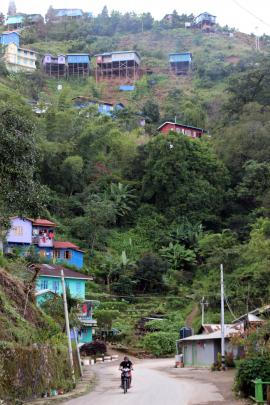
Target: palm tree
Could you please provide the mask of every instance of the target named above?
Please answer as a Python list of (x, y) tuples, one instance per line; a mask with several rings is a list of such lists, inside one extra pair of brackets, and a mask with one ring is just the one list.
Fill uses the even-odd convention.
[(119, 182), (120, 183), (111, 183), (110, 188), (106, 193), (107, 198), (113, 203), (116, 213), (117, 217), (123, 217), (127, 215), (132, 209), (133, 206), (135, 205), (134, 200), (135, 196), (134, 194), (134, 190), (132, 189), (127, 185), (123, 185), (123, 184)]

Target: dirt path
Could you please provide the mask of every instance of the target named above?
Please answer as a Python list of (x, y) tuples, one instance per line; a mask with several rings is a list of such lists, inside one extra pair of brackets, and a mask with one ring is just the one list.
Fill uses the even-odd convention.
[(198, 314), (199, 313), (199, 309), (197, 305), (195, 305), (192, 310), (190, 314), (187, 317), (185, 323), (185, 325), (191, 328), (192, 328), (192, 325), (195, 318)]
[[(125, 396), (120, 387), (120, 374), (117, 364), (108, 366), (104, 365), (100, 365), (96, 369), (99, 381), (94, 391), (86, 396), (66, 402), (65, 405), (86, 405), (90, 404), (101, 405), (118, 405), (120, 401), (128, 405), (195, 405), (211, 404), (222, 405), (227, 404), (223, 396), (212, 382), (186, 378), (178, 378), (178, 376), (167, 371), (172, 369), (173, 359), (167, 359), (165, 360), (148, 360), (140, 362), (134, 366), (133, 379), (132, 387)], [(233, 401), (230, 405), (238, 403)]]

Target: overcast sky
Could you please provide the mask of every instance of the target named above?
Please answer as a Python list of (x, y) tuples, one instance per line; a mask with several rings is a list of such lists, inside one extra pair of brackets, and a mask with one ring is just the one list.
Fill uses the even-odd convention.
[[(198, 14), (205, 11), (217, 16), (219, 24), (224, 25), (228, 24), (230, 27), (234, 27), (243, 32), (251, 33), (256, 31), (260, 34), (265, 33), (270, 35), (270, 0), (165, 0), (137, 0), (133, 1), (121, 0), (99, 0), (95, 1), (87, 0), (16, 0), (17, 12), (34, 13), (40, 13), (45, 14), (50, 4), (55, 8), (81, 8), (85, 11), (91, 11), (95, 14), (98, 14), (106, 3), (109, 10), (118, 10), (122, 12), (129, 11), (133, 11), (140, 13), (150, 11), (156, 19), (160, 19), (166, 14), (176, 9), (179, 14), (184, 13), (190, 14), (191, 13)], [(6, 14), (8, 6), (9, 0), (0, 0), (0, 10)]]

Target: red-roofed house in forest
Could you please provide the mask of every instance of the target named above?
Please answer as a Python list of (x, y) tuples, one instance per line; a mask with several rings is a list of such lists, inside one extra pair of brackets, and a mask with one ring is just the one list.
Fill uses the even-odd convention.
[(54, 222), (44, 219), (37, 219), (14, 217), (10, 219), (11, 226), (7, 234), (4, 250), (6, 254), (11, 254), (15, 250), (19, 250), (20, 254), (26, 255), (30, 254), (30, 248), (34, 248), (36, 252), (38, 252), (41, 257), (49, 261), (53, 261), (56, 263), (65, 263), (79, 268), (83, 268), (84, 253), (78, 246), (70, 242), (59, 241), (55, 241), (55, 231), (56, 225)]
[(192, 126), (177, 123), (171, 122), (164, 122), (158, 129), (159, 132), (166, 134), (170, 132), (171, 131), (183, 134), (193, 138), (200, 138), (203, 134), (207, 132), (204, 129)]

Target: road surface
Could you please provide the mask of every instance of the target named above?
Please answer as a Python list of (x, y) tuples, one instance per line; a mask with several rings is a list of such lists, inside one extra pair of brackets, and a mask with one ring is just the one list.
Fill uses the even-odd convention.
[(118, 364), (114, 363), (94, 366), (98, 376), (98, 382), (93, 392), (85, 396), (67, 402), (63, 405), (117, 405), (121, 404), (130, 405), (198, 405), (210, 403), (222, 405), (224, 399), (213, 384), (191, 380), (179, 379), (165, 372), (169, 367), (173, 365), (173, 359), (165, 360), (146, 360), (134, 365), (132, 387), (125, 396), (120, 386), (120, 372), (118, 369)]

